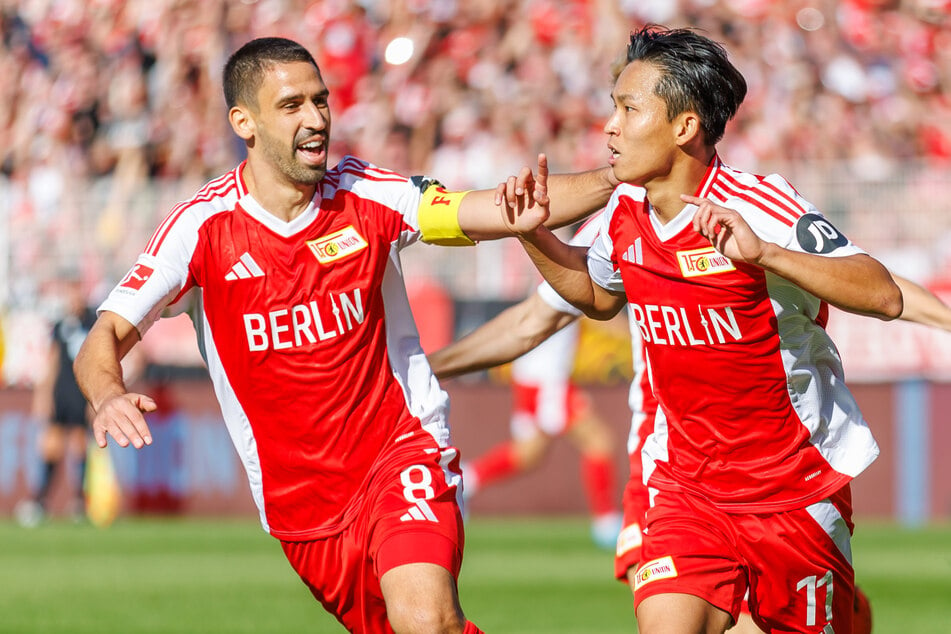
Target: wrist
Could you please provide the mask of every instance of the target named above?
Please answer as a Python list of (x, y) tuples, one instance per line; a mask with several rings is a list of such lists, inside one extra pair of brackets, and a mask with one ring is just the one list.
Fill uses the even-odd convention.
[(758, 257), (755, 259), (755, 264), (763, 269), (772, 270), (781, 249), (779, 246), (772, 242), (764, 241)]

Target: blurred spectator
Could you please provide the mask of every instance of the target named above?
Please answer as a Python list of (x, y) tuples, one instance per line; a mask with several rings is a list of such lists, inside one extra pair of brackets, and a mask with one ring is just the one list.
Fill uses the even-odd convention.
[[(750, 84), (747, 101), (720, 150), (731, 164), (759, 173), (781, 168), (797, 181), (823, 190), (805, 192), (875, 254), (920, 248), (919, 239), (936, 242), (919, 271), (931, 275), (950, 262), (951, 221), (939, 206), (951, 179), (932, 176), (951, 166), (951, 3), (946, 0), (800, 0), (778, 3), (761, 0), (465, 0), (0, 0), (0, 149), (0, 253), (11, 269), (0, 266), (0, 301), (8, 307), (32, 307), (38, 300), (39, 280), (64, 264), (79, 267), (88, 285), (115, 282), (114, 262), (127, 262), (160, 212), (241, 157), (242, 150), (225, 130), (219, 73), (226, 55), (250, 37), (285, 34), (311, 47), (320, 63), (337, 113), (332, 154), (353, 152), (413, 174), (438, 171), (452, 188), (490, 187), (545, 150), (554, 170), (580, 170), (603, 164), (608, 159), (602, 127), (609, 113), (610, 64), (624, 50), (629, 32), (650, 21), (700, 28), (725, 45)], [(479, 283), (477, 293), (518, 298), (530, 285), (528, 267), (523, 276), (502, 286)], [(927, 223), (908, 223), (894, 202), (926, 215)], [(490, 263), (505, 246), (492, 245), (490, 257), (473, 256)], [(442, 250), (427, 250), (427, 257), (448, 261)], [(930, 184), (926, 194), (915, 189), (924, 180)], [(883, 183), (892, 195), (875, 195)]]

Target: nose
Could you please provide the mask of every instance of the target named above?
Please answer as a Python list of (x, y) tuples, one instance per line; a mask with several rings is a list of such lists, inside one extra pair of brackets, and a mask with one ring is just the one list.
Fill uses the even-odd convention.
[(311, 102), (310, 101), (304, 110), (304, 125), (309, 128), (319, 130), (326, 128), (329, 121), (329, 110), (324, 106)]
[(603, 129), (604, 133), (610, 136), (615, 136), (619, 134), (619, 130), (617, 122), (617, 112), (611, 115), (605, 123)]

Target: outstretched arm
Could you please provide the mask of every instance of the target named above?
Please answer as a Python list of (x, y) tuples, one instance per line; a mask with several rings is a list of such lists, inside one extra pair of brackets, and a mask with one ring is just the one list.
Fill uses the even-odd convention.
[(122, 448), (132, 444), (136, 449), (151, 444), (152, 438), (142, 413), (156, 410), (156, 403), (146, 395), (128, 392), (124, 383), (120, 361), (139, 340), (138, 333), (133, 325), (115, 313), (107, 311), (102, 313), (86, 338), (74, 363), (74, 369), (79, 386), (94, 410), (93, 431), (97, 443), (101, 448), (106, 446), (108, 433)]
[[(609, 167), (580, 173), (549, 175), (547, 157), (541, 153), (538, 158), (538, 179), (544, 178), (555, 203), (551, 204), (549, 217), (545, 221), (546, 226), (557, 228), (572, 223), (604, 207), (618, 183)], [(510, 226), (502, 215), (506, 210), (510, 213), (520, 197), (534, 188), (536, 178), (530, 169), (525, 166), (517, 176), (510, 177), (506, 183), (495, 190), (470, 191), (461, 201), (458, 218), (460, 227), (470, 239), (476, 241), (511, 236)], [(526, 204), (535, 205), (529, 197)]]
[(887, 320), (897, 318), (902, 312), (902, 293), (885, 267), (871, 256), (860, 254), (838, 257), (827, 257), (790, 250), (762, 239), (756, 235), (738, 212), (718, 205), (706, 199), (682, 194), (681, 200), (699, 206), (693, 220), (694, 230), (706, 237), (719, 252), (733, 260), (753, 264), (787, 279), (813, 295), (843, 310)]
[(892, 273), (892, 277), (901, 290), (903, 298), (903, 308), (900, 318), (905, 320), (944, 330), (951, 331), (951, 308), (927, 288)]
[(511, 361), (533, 349), (556, 332), (576, 320), (576, 314), (562, 312), (551, 307), (537, 292), (506, 310), (457, 341), (428, 355), (429, 363), (438, 378), (448, 378), (501, 365)]
[(528, 181), (531, 187), (524, 187), (513, 191), (510, 186), (506, 193), (513, 192), (514, 196), (509, 197), (503, 220), (510, 234), (516, 235), (538, 270), (560, 296), (593, 319), (606, 320), (616, 315), (626, 303), (624, 295), (610, 292), (593, 281), (587, 269), (587, 248), (564, 243), (547, 228), (550, 200), (546, 170), (540, 170), (537, 177)]

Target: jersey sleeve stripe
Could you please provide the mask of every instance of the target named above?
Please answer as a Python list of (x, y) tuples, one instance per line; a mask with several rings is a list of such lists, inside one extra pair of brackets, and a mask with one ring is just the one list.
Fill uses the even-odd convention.
[(790, 214), (795, 219), (797, 219), (809, 211), (802, 203), (789, 195), (782, 192), (778, 187), (761, 177), (757, 177), (757, 181), (755, 185), (743, 185), (740, 181), (728, 174), (724, 173), (722, 178), (730, 183), (737, 189), (746, 189), (762, 197), (775, 207), (777, 211)]
[(740, 191), (729, 187), (721, 182), (714, 186), (713, 191), (717, 192), (725, 201), (731, 198), (745, 201), (765, 213), (788, 226), (792, 226), (795, 222), (795, 218), (790, 218), (788, 214), (775, 209), (753, 195), (749, 192)]
[(753, 187), (745, 187), (739, 183), (725, 178), (717, 184), (721, 192), (730, 193), (734, 196), (747, 201), (759, 207), (765, 212), (791, 225), (795, 223), (806, 211), (800, 207), (785, 205), (759, 186)]
[(407, 179), (395, 174), (391, 176), (387, 175), (374, 174), (369, 171), (344, 168), (340, 173), (348, 174), (372, 181), (381, 182), (406, 182)]
[(237, 188), (234, 171), (223, 177), (209, 183), (192, 199), (178, 204), (172, 210), (154, 233), (152, 237), (146, 246), (145, 252), (151, 255), (156, 255), (161, 246), (171, 229), (185, 211), (196, 203), (207, 202), (217, 197), (224, 196)]
[(773, 183), (767, 180), (764, 180), (760, 183), (763, 188), (771, 190), (778, 197), (786, 200), (790, 206), (801, 210), (800, 216), (801, 215), (808, 212), (801, 203), (796, 200), (793, 196), (782, 190)]

